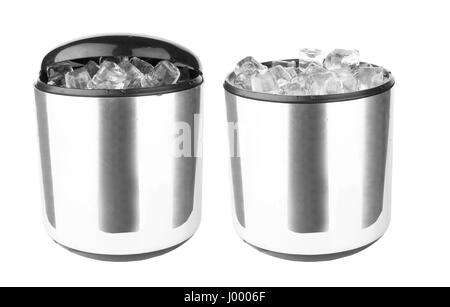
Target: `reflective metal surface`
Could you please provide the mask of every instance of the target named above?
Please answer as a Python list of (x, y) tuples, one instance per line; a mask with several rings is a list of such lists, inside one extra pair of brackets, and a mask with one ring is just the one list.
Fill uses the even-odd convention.
[(315, 255), (334, 254), (358, 249), (375, 241), (383, 235), (389, 224), (390, 210), (392, 147), (391, 90), (376, 95), (353, 100), (324, 103), (281, 103), (251, 99), (237, 96), (226, 91), (234, 200), (234, 218), (237, 231), (245, 241), (259, 248), (277, 253), (295, 255)]
[(201, 86), (189, 90), (161, 95), (144, 96), (128, 98), (107, 97), (103, 98), (54, 95), (35, 89), (42, 166), (45, 209), (45, 223), (52, 238), (67, 248), (90, 254), (126, 256), (156, 252), (176, 246), (190, 238), (199, 225), (201, 207)]

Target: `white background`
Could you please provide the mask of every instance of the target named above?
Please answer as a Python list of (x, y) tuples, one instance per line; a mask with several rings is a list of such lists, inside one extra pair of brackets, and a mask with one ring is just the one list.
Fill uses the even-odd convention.
[[(1, 6), (0, 112), (0, 285), (180, 286), (365, 286), (450, 285), (450, 98), (448, 94), (450, 78), (448, 30), (450, 26), (448, 1), (305, 1), (301, 0), (289, 1), (210, 1), (60, 1), (6, 1)], [(107, 263), (86, 259), (70, 253), (54, 244), (46, 234), (41, 219), (41, 198), (37, 136), (33, 88), (42, 57), (51, 49), (67, 41), (92, 34), (117, 32), (153, 35), (175, 41), (195, 52), (202, 59), (206, 81), (204, 85), (204, 208), (202, 224), (196, 235), (184, 246), (164, 256), (140, 262), (128, 263)], [(395, 95), (393, 213), (391, 227), (381, 240), (365, 251), (350, 257), (330, 262), (316, 263), (289, 262), (262, 254), (243, 243), (235, 233), (231, 221), (231, 203), (224, 95), (222, 85), (224, 77), (243, 56), (252, 55), (261, 60), (296, 57), (299, 47), (344, 48), (358, 48), (364, 60), (385, 66), (393, 72), (397, 80)]]

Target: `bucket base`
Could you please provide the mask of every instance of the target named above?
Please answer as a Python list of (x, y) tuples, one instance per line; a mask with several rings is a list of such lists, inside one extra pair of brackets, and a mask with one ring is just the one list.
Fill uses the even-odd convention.
[(302, 255), (281, 253), (268, 250), (258, 247), (244, 240), (244, 242), (251, 246), (257, 250), (268, 255), (279, 258), (292, 261), (313, 262), (328, 261), (337, 259), (353, 255), (359, 252), (364, 250), (372, 245), (378, 241), (378, 239), (366, 245), (359, 248), (347, 251), (329, 254), (313, 255)]
[(118, 262), (123, 262), (138, 261), (147, 259), (159, 256), (167, 253), (179, 247), (188, 241), (188, 239), (176, 245), (162, 250), (146, 253), (139, 254), (121, 255), (116, 255), (98, 254), (86, 252), (70, 248), (61, 244), (56, 241), (54, 242), (56, 243), (65, 249), (77, 255), (92, 259), (101, 261)]

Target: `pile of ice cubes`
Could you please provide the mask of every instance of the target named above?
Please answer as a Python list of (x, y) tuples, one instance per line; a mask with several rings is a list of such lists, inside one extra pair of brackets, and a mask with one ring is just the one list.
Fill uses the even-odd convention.
[(232, 81), (235, 86), (252, 91), (284, 95), (321, 95), (347, 93), (376, 87), (386, 82), (389, 76), (385, 69), (365, 63), (360, 63), (358, 50), (352, 50), (336, 49), (328, 54), (318, 49), (301, 49), (298, 61), (274, 61), (268, 67), (258, 62), (252, 57), (246, 57), (237, 64)]
[(91, 60), (85, 65), (72, 61), (68, 61), (57, 63), (47, 68), (48, 84), (63, 87), (74, 89), (120, 89), (143, 88), (174, 84), (180, 79), (180, 72), (179, 68), (169, 61), (163, 60), (154, 66), (142, 59), (135, 57), (131, 58), (123, 56), (124, 57), (104, 57), (99, 59), (98, 62)]

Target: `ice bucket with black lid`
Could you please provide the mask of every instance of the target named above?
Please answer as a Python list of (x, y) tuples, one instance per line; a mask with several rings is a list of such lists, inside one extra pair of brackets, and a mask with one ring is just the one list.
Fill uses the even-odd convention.
[[(201, 192), (202, 150), (201, 90), (203, 79), (200, 63), (197, 57), (187, 49), (167, 41), (150, 37), (127, 35), (112, 35), (87, 38), (68, 43), (48, 53), (43, 60), (39, 78), (35, 85), (35, 91), (44, 195), (45, 224), (49, 234), (57, 243), (81, 255), (106, 260), (135, 260), (158, 255), (171, 250), (188, 240), (195, 232), (199, 225), (201, 213)], [(161, 60), (167, 60), (186, 71), (185, 80), (176, 84), (145, 88), (123, 89), (70, 89), (47, 84), (46, 68), (54, 64), (66, 61), (85, 63), (92, 59), (113, 56), (137, 57), (154, 64)]]

